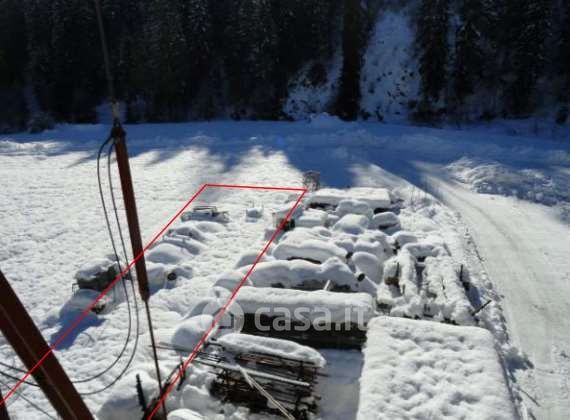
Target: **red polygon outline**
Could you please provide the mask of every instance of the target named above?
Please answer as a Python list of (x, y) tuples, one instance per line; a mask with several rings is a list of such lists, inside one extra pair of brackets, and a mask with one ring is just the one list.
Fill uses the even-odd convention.
[(16, 384), (4, 397), (0, 403), (1, 407), (15, 392), (41, 365), (45, 360), (57, 347), (71, 331), (73, 331), (95, 306), (134, 265), (144, 254), (163, 234), (190, 204), (203, 192), (208, 188), (249, 189), (272, 191), (283, 191), (302, 192), (270, 239), (266, 244), (248, 271), (214, 319), (208, 329), (194, 348), (192, 352), (151, 413), (148, 417), (149, 420), (154, 416), (182, 374), (197, 355), (203, 345), (237, 295), (271, 244), (282, 230), (307, 192), (306, 188), (260, 186), (250, 185), (212, 184), (204, 184), (168, 222), (127, 266), (98, 296), (79, 316), (67, 330), (51, 345), (49, 350), (38, 361)]

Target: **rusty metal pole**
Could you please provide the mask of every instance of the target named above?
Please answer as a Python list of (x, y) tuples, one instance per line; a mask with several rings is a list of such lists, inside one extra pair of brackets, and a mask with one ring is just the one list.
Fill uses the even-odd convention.
[[(0, 420), (10, 420), (9, 414), (7, 410), (6, 404), (5, 403), (0, 405)], [(0, 391), (0, 401), (4, 400), (3, 399), (3, 398), (1, 390)]]
[[(53, 407), (64, 420), (92, 420), (93, 417), (86, 405), (55, 356), (51, 348), (46, 342), (27, 311), (5, 277), (0, 270), (0, 329), (26, 367), (31, 373)], [(37, 366), (38, 362), (43, 359), (42, 363)], [(10, 397), (11, 392), (5, 396)]]
[[(149, 305), (150, 292), (143, 247), (142, 242), (135, 197), (126, 144), (126, 134), (119, 121), (116, 119), (110, 136), (115, 140), (115, 149), (121, 184), (122, 188), (127, 220), (133, 253), (134, 258), (140, 257), (135, 264), (138, 285), (140, 294), (145, 306), (146, 313), (153, 352), (155, 366), (159, 389), (159, 398), (162, 394), (162, 383), (154, 334)], [(163, 403), (163, 409), (164, 417), (167, 418), (167, 410)]]

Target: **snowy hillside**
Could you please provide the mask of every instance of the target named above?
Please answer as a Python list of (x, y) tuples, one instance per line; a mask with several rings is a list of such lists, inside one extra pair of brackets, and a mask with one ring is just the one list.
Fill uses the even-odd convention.
[[(246, 309), (258, 302), (257, 293), (267, 287), (324, 287), (321, 279), (330, 280), (340, 289), (327, 292), (334, 295), (352, 288), (359, 307), (378, 301), (378, 314), (423, 318), (415, 323), (454, 322), (459, 342), (485, 343), (483, 372), (491, 372), (499, 404), (513, 404), (519, 415), (544, 419), (563, 419), (568, 409), (570, 363), (567, 319), (570, 270), (568, 260), (570, 228), (562, 219), (568, 206), (570, 148), (567, 143), (495, 134), (483, 127), (470, 132), (356, 123), (348, 124), (323, 115), (308, 123), (216, 123), (126, 126), (144, 241), (151, 237), (204, 182), (300, 187), (304, 170), (318, 170), (326, 188), (315, 202), (338, 206), (336, 210), (310, 210), (299, 219), (299, 226), (279, 239), (255, 272), (242, 303)], [(75, 272), (84, 266), (110, 254), (98, 197), (94, 156), (108, 126), (62, 126), (39, 135), (16, 135), (0, 139), (0, 177), (1, 189), (0, 266), (50, 343), (57, 339), (78, 313), (70, 305)], [(229, 223), (179, 222), (150, 253), (149, 265), (156, 280), (151, 305), (159, 340), (189, 346), (209, 321), (194, 317), (205, 304), (228, 295), (211, 295), (215, 284), (228, 288), (261, 248), (274, 222), (270, 213), (291, 201), (287, 193), (246, 191), (210, 191), (198, 203), (215, 205), (229, 213)], [(384, 402), (373, 395), (376, 389), (361, 366), (378, 366), (376, 350), (320, 350), (320, 355), (287, 344), (287, 350), (313, 361), (324, 359), (327, 376), (316, 390), (322, 397), (317, 417), (327, 419), (369, 418), (367, 413)], [(61, 345), (56, 353), (73, 380), (81, 380), (105, 368), (119, 352), (125, 340), (129, 312), (119, 292), (112, 310), (88, 317)], [(129, 373), (112, 390), (84, 396), (91, 410), (106, 419), (125, 411), (139, 419), (133, 375), (140, 372), (146, 392), (153, 393), (152, 365), (146, 324), (142, 322), (140, 345)], [(191, 408), (196, 418), (254, 418), (244, 407), (223, 406), (207, 392), (213, 371), (201, 364), (191, 368), (183, 393), (173, 393), (166, 406)], [(48, 418), (28, 402), (52, 411), (39, 390), (24, 384), (8, 402), (8, 410), (15, 419)], [(397, 207), (390, 213), (370, 214), (370, 207), (381, 204), (357, 189), (340, 199), (346, 187), (387, 188)], [(111, 381), (126, 363), (125, 359), (98, 380), (76, 385), (83, 394), (96, 391)], [(17, 368), (23, 366), (3, 338), (0, 342), (1, 360)], [(161, 352), (166, 376), (179, 362), (177, 352)], [(408, 331), (421, 347), (438, 338)], [(466, 291), (457, 279), (463, 264), (465, 269), (462, 279), (473, 286)], [(14, 382), (3, 376), (1, 389), (5, 395)], [(487, 398), (469, 393), (461, 397), (473, 403)], [(396, 256), (378, 247), (382, 242), (399, 250)], [(239, 338), (226, 341), (229, 349), (245, 345)], [(272, 346), (262, 341), (247, 341), (258, 350)], [(437, 401), (441, 409), (453, 402), (453, 395)], [(492, 336), (470, 332), (474, 325), (488, 330)], [(400, 290), (388, 285), (398, 271)], [(388, 334), (400, 338), (397, 322)], [(405, 408), (406, 386), (398, 387)], [(471, 313), (490, 300), (489, 304), (473, 318)], [(283, 289), (281, 303), (293, 291)], [(368, 337), (369, 345), (385, 339)], [(286, 261), (299, 256), (310, 260)], [(394, 364), (394, 372), (405, 372)]]

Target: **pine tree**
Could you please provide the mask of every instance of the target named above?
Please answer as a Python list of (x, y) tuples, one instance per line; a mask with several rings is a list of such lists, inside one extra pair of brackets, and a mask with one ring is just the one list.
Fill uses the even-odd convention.
[(146, 19), (144, 26), (144, 41), (147, 58), (147, 78), (145, 82), (145, 96), (148, 107), (147, 111), (149, 120), (183, 120), (186, 113), (188, 81), (187, 76), (189, 69), (188, 45), (184, 30), (182, 8), (180, 1), (147, 0), (144, 11)]
[(0, 16), (0, 100), (3, 109), (0, 113), (0, 132), (4, 131), (3, 128), (10, 130), (23, 128), (27, 112), (23, 92), (23, 86), (25, 82), (26, 65), (27, 59), (26, 30), (23, 5), (21, 1), (15, 0), (0, 0), (0, 8), (2, 12)]
[(364, 20), (360, 0), (344, 0), (344, 16), (342, 42), (343, 54), (343, 65), (340, 79), (339, 92), (336, 110), (337, 115), (343, 119), (348, 120), (353, 120), (357, 118), (360, 108), (361, 91), (360, 90), (360, 75), (362, 60), (362, 54), (364, 30)]
[(276, 27), (272, 17), (271, 5), (269, 0), (243, 0), (237, 7), (235, 15), (231, 17), (226, 30), (226, 40), (231, 47), (226, 60), (226, 71), (229, 77), (230, 87), (230, 96), (234, 102), (249, 106), (262, 113), (266, 110), (270, 113), (274, 113), (275, 97), (271, 82), (274, 76), (277, 65), (277, 36)]
[(557, 61), (557, 72), (562, 81), (562, 88), (559, 96), (561, 101), (566, 102), (570, 102), (570, 3), (566, 2), (562, 4), (562, 16), (560, 24), (560, 34), (558, 44), (558, 51), (556, 59)]
[(212, 27), (212, 23), (208, 0), (189, 0), (184, 6), (185, 19), (184, 20), (184, 31), (188, 46), (187, 53), (189, 57), (189, 90), (193, 96), (196, 92), (199, 85), (206, 78), (212, 58), (212, 46), (213, 40)]
[(467, 96), (471, 95), (475, 92), (475, 88), (482, 76), (484, 66), (485, 56), (483, 46), (481, 22), (483, 14), (483, 10), (482, 3), (478, 0), (464, 0), (460, 10), (460, 14), (461, 24), (457, 30), (456, 37), (454, 69), (453, 70), (453, 90), (455, 99), (459, 106), (463, 104)]
[(539, 79), (542, 75), (547, 58), (546, 47), (545, 43), (550, 33), (551, 21), (552, 0), (508, 0), (505, 21), (510, 29), (507, 44), (509, 53), (506, 61), (509, 80), (506, 91), (506, 112), (516, 115), (527, 115), (534, 108), (532, 97)]
[(448, 40), (449, 26), (449, 0), (422, 0), (419, 9), (417, 17), (416, 43), (419, 55), (419, 71), (421, 78), (421, 89), (423, 100), (427, 103), (439, 101), (447, 80), (447, 69), (449, 50)]

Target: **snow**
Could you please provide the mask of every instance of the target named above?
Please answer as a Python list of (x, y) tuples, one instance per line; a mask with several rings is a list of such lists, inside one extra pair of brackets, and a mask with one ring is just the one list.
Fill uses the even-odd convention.
[(214, 318), (212, 315), (203, 314), (205, 315), (198, 315), (190, 318), (178, 324), (178, 325), (174, 331), (170, 340), (170, 344), (185, 349), (192, 350), (200, 340), (205, 332), (209, 329), (213, 322)]
[(204, 420), (204, 417), (194, 411), (187, 409), (183, 408), (185, 409), (178, 409), (173, 411), (168, 414), (168, 420)]
[(386, 229), (396, 227), (400, 225), (399, 219), (397, 215), (391, 212), (384, 212), (386, 213), (381, 213), (374, 215), (370, 223), (370, 227), (378, 229)]
[[(323, 204), (336, 207), (344, 200), (355, 200), (366, 203), (373, 209), (379, 208), (384, 209), (390, 208), (392, 203), (391, 197), (389, 191), (384, 188), (355, 187), (343, 190), (332, 188), (323, 188), (309, 195), (308, 200), (308, 204)], [(350, 206), (350, 202), (344, 205)]]
[(327, 213), (324, 211), (316, 209), (306, 209), (301, 216), (296, 219), (296, 226), (299, 227), (312, 228), (310, 227), (324, 226), (326, 225), (329, 217)]
[(291, 341), (273, 338), (256, 336), (244, 334), (231, 333), (217, 339), (216, 343), (224, 347), (224, 349), (236, 354), (245, 353), (259, 353), (269, 355), (310, 363), (318, 367), (324, 367), (326, 362), (322, 355), (311, 347), (301, 345)]
[[(385, 10), (376, 22), (364, 56), (364, 61), (361, 75), (362, 109), (369, 113), (372, 120), (399, 121), (406, 119), (409, 112), (408, 103), (418, 96), (420, 76), (417, 70), (417, 64), (414, 52), (414, 33), (412, 20), (408, 12)], [(403, 4), (410, 2), (397, 2)]]
[(343, 260), (346, 256), (346, 252), (341, 248), (333, 244), (318, 240), (310, 239), (300, 242), (285, 239), (278, 244), (273, 251), (272, 254), (275, 259), (286, 260), (294, 258), (308, 258), (322, 263), (323, 262), (330, 258), (335, 257)]
[(306, 319), (313, 323), (317, 322), (336, 323), (354, 323), (364, 326), (376, 313), (374, 300), (369, 294), (361, 293), (346, 294), (323, 291), (313, 291), (309, 292), (286, 289), (243, 287), (237, 296), (235, 301), (246, 314), (261, 313), (265, 315), (283, 315), (287, 313), (287, 317), (294, 320), (301, 320)]
[[(358, 123), (319, 128), (303, 122), (294, 123), (217, 121), (209, 123), (126, 126), (143, 240), (147, 242), (186, 202), (203, 183), (234, 183), (301, 187), (303, 171), (319, 170), (323, 184), (341, 192), (337, 200), (359, 200), (344, 187), (371, 187), (389, 190), (401, 227), (386, 233), (366, 229), (356, 236), (331, 229), (341, 218), (333, 212), (327, 215), (305, 211), (298, 220), (310, 214), (316, 226), (306, 230), (311, 237), (354, 253), (350, 262), (331, 259), (319, 265), (294, 260), (303, 267), (331, 267), (331, 273), (367, 274), (362, 283), (378, 289), (366, 306), (375, 310), (375, 298), (393, 305), (390, 315), (423, 316), (421, 284), (416, 271), (417, 256), (427, 255), (426, 266), (433, 257), (440, 265), (431, 271), (444, 275), (462, 264), (472, 288), (465, 293), (474, 310), (492, 300), (472, 321), (492, 332), (509, 376), (509, 383), (521, 412), (529, 417), (563, 419), (570, 410), (568, 315), (570, 230), (562, 218), (570, 177), (570, 147), (561, 128), (553, 142), (547, 129), (531, 137), (505, 135), (517, 122), (444, 129)], [(94, 154), (110, 127), (98, 125), (63, 125), (39, 135), (18, 134), (0, 138), (0, 266), (48, 341), (53, 342), (75, 318), (69, 306), (74, 273), (85, 263), (95, 261), (111, 253), (98, 198)], [(225, 272), (234, 273), (226, 279), (226, 288), (241, 280), (235, 264), (246, 267), (272, 233), (271, 212), (290, 203), (289, 194), (277, 192), (210, 190), (196, 204), (216, 205), (230, 212), (229, 224), (177, 221), (170, 229), (173, 242), (158, 246), (158, 262), (146, 261), (152, 278), (157, 278), (150, 303), (157, 335), (168, 338), (196, 302), (219, 291), (222, 302), (230, 292), (213, 288)], [(55, 352), (72, 379), (84, 378), (108, 366), (124, 342), (128, 318), (125, 302), (119, 299), (112, 311), (87, 317)], [(334, 376), (321, 388), (326, 406), (320, 419), (349, 418), (358, 409), (358, 358), (339, 351), (326, 366)], [(245, 409), (224, 405), (209, 396), (205, 370), (193, 365), (187, 384), (168, 401), (171, 409), (189, 407), (206, 418), (260, 419)], [(141, 418), (127, 407), (137, 407), (133, 378), (130, 374), (109, 391), (84, 398), (94, 414), (102, 411), (116, 418)], [(491, 162), (502, 165), (495, 178), (484, 168), (486, 182), (494, 182), (493, 195), (475, 193), (479, 175), (460, 180), (446, 167), (465, 157), (476, 163), (464, 165), (468, 170)], [(143, 371), (152, 382), (153, 369), (146, 326), (143, 321), (140, 346), (130, 372)], [(383, 266), (383, 277), (400, 261), (402, 290), (374, 280), (375, 260), (354, 255), (362, 252), (375, 256)], [(45, 419), (20, 397), (7, 407), (13, 419)], [(98, 380), (77, 386), (81, 392), (93, 391), (113, 380), (123, 364)], [(4, 339), (0, 338), (0, 359), (22, 366)], [(48, 403), (37, 389), (22, 386), (25, 396), (51, 411)], [(265, 211), (260, 219), (246, 220), (246, 210), (251, 202), (263, 203)], [(164, 374), (179, 361), (178, 354), (160, 353)], [(550, 207), (537, 204), (537, 193), (554, 196), (557, 204)], [(179, 236), (187, 236), (197, 253), (188, 252)], [(180, 274), (174, 283), (163, 279), (172, 270)], [(520, 177), (526, 174), (544, 180), (531, 184)], [(392, 247), (398, 243), (402, 249), (394, 257)], [(336, 299), (354, 296), (330, 292)], [(92, 298), (86, 295), (81, 308)], [(264, 261), (276, 262), (270, 254)], [(521, 122), (519, 133), (527, 133)], [(125, 215), (120, 199), (120, 216)], [(426, 243), (428, 252), (419, 252)]]
[(430, 322), (420, 322), (395, 318), (379, 317), (371, 321), (368, 327), (367, 342), (364, 352), (364, 365), (362, 371), (358, 420), (389, 419), (401, 418), (412, 419), (500, 419), (511, 420), (517, 418), (502, 366), (495, 349), (492, 335), (484, 329), (471, 327), (456, 327)]
[(334, 224), (333, 229), (335, 231), (344, 233), (352, 235), (358, 235), (363, 233), (368, 228), (370, 221), (368, 217), (362, 215), (354, 214), (347, 214)]
[(446, 166), (451, 177), (465, 184), (475, 191), (482, 193), (512, 196), (547, 205), (553, 205), (570, 201), (570, 192), (568, 188), (568, 173), (556, 171), (548, 171), (527, 168), (521, 169), (511, 168), (494, 160), (471, 159), (464, 157)]

